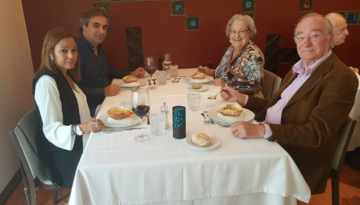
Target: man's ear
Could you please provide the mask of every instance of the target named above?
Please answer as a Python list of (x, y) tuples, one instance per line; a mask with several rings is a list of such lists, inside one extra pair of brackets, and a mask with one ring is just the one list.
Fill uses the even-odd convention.
[(86, 30), (84, 29), (88, 27), (86, 25), (82, 25), (82, 29), (84, 30)]

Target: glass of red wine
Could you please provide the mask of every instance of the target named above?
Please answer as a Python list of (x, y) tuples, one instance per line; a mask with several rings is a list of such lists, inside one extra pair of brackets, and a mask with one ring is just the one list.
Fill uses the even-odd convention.
[(143, 88), (140, 88), (132, 90), (131, 100), (131, 104), (132, 110), (134, 114), (141, 118), (141, 131), (142, 133), (136, 136), (135, 135), (135, 140), (141, 142), (142, 142), (146, 141), (150, 139), (150, 136), (148, 134), (144, 134), (143, 131), (143, 119), (148, 113), (150, 109), (150, 99), (148, 90)]
[[(153, 79), (153, 74), (156, 72), (157, 68), (157, 66), (156, 61), (154, 57), (147, 57), (145, 58), (145, 62), (144, 66), (146, 71), (151, 77), (150, 81), (151, 80), (153, 80), (155, 83), (154, 77)], [(156, 89), (156, 86), (154, 84), (150, 86), (147, 88), (151, 90), (153, 89)]]

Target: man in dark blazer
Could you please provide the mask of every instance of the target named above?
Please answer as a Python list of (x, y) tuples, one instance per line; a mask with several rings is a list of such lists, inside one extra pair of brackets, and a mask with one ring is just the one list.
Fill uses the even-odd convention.
[(221, 95), (225, 100), (235, 102), (257, 113), (256, 120), (264, 123), (256, 125), (245, 122), (236, 122), (231, 127), (233, 134), (239, 138), (265, 138), (279, 143), (289, 154), (297, 165), (313, 194), (324, 192), (329, 174), (331, 162), (338, 139), (337, 134), (340, 128), (347, 118), (353, 105), (358, 85), (358, 81), (354, 73), (331, 52), (331, 41), (333, 37), (331, 24), (325, 17), (315, 13), (311, 13), (303, 17), (296, 26), (294, 38), (297, 46), (297, 50), (301, 60), (294, 65), (284, 79), (279, 90), (275, 93), (271, 99), (262, 99), (242, 94), (230, 88), (223, 88)]

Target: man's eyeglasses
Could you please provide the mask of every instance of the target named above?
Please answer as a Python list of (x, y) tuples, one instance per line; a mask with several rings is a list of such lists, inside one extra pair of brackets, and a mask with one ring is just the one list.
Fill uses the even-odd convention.
[(321, 38), (322, 34), (311, 34), (307, 36), (303, 34), (300, 34), (294, 37), (294, 38), (296, 42), (300, 43), (304, 42), (307, 38), (309, 38), (311, 42), (318, 42)]
[(242, 36), (247, 32), (249, 31), (247, 30), (241, 30), (235, 31), (237, 30), (232, 30), (229, 32), (233, 35), (234, 35), (238, 34)]

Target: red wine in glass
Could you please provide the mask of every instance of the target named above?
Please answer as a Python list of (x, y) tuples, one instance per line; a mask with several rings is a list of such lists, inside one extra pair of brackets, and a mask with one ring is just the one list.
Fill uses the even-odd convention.
[(135, 114), (136, 115), (141, 118), (142, 118), (147, 115), (148, 111), (149, 113), (150, 107), (147, 105), (137, 105), (136, 107), (132, 107), (132, 109)]
[(146, 141), (150, 139), (150, 136), (148, 134), (144, 134), (143, 131), (143, 118), (149, 113), (150, 109), (150, 99), (148, 90), (143, 88), (132, 89), (131, 100), (131, 105), (133, 113), (137, 116), (141, 118), (141, 134), (135, 136), (135, 140), (141, 142), (142, 142)]

